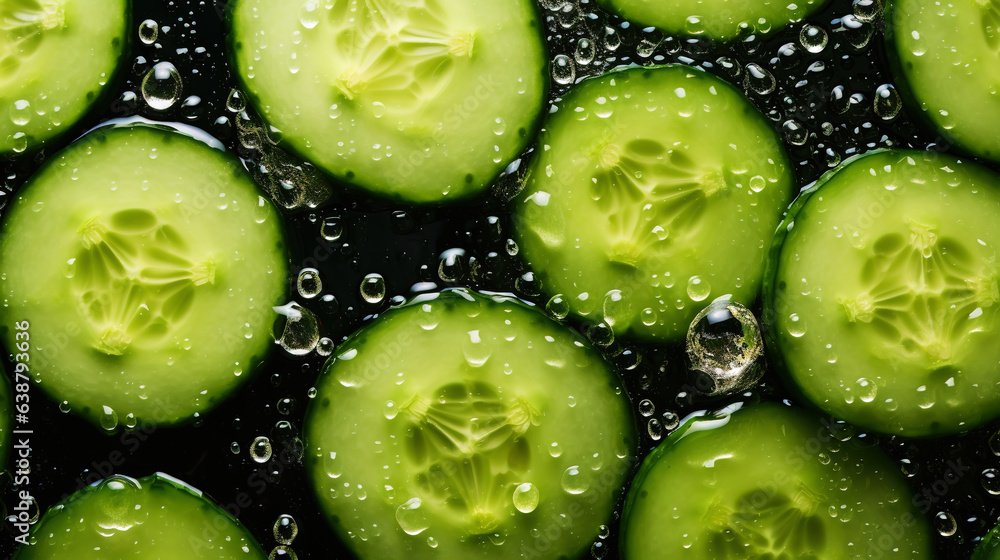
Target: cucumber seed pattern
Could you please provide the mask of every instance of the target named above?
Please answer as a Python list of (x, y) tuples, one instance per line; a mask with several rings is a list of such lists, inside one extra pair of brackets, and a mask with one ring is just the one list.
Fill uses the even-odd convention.
[(706, 207), (709, 198), (726, 191), (728, 182), (725, 173), (717, 169), (702, 169), (680, 149), (669, 149), (658, 141), (647, 139), (629, 140), (623, 147), (611, 141), (605, 141), (593, 152), (599, 167), (593, 178), (591, 188), (593, 198), (603, 205), (608, 216), (612, 240), (612, 260), (635, 267), (645, 252), (655, 247), (696, 233), (696, 226)]
[(333, 86), (347, 99), (370, 107), (376, 118), (387, 112), (397, 116), (416, 114), (449, 85), (458, 63), (471, 60), (477, 34), (472, 30), (454, 30), (446, 22), (446, 13), (436, 0), (337, 0), (329, 14), (329, 21), (339, 29), (336, 34), (336, 48), (340, 56), (330, 57), (339, 66), (333, 70)]
[(160, 222), (156, 215), (145, 209), (120, 210), (108, 217), (93, 216), (79, 228), (80, 250), (70, 262), (70, 276), (73, 290), (83, 311), (95, 330), (94, 348), (108, 355), (121, 355), (133, 344), (140, 347), (161, 343), (172, 331), (172, 327), (184, 318), (192, 308), (197, 287), (215, 283), (215, 265), (211, 259), (197, 261), (191, 258), (191, 250), (174, 227)]
[(32, 53), (40, 44), (45, 31), (64, 28), (65, 16), (63, 5), (58, 1), (19, 0), (6, 0), (0, 3), (0, 85), (13, 77), (20, 65), (21, 59)]
[(982, 327), (981, 323), (994, 312), (1000, 298), (995, 271), (981, 263), (956, 239), (938, 236), (934, 227), (910, 221), (908, 238), (900, 234), (886, 234), (875, 241), (872, 253), (861, 271), (862, 282), (869, 287), (867, 291), (853, 298), (839, 299), (850, 322), (867, 324), (884, 340), (886, 349), (903, 359), (929, 362), (937, 366), (947, 364), (951, 358), (954, 345), (969, 333)]
[(519, 478), (530, 466), (530, 452), (523, 434), (539, 423), (541, 414), (523, 399), (502, 399), (493, 386), (477, 381), (449, 384), (440, 388), (432, 399), (415, 395), (399, 408), (413, 422), (408, 431), (408, 452), (413, 463), (425, 467), (416, 479), (423, 503), (439, 505), (438, 511), (453, 514), (456, 526), (464, 525), (468, 534), (479, 535), (492, 533), (503, 520), (509, 518), (512, 492), (515, 486), (524, 481)]
[(981, 9), (981, 21), (983, 34), (988, 46), (1000, 54), (1000, 0), (976, 0)]
[(776, 560), (813, 560), (820, 558), (826, 547), (826, 533), (821, 515), (827, 513), (819, 508), (826, 502), (825, 498), (801, 484), (798, 490), (792, 498), (781, 492), (768, 491), (764, 489), (749, 493), (740, 498), (734, 510), (718, 502), (708, 509), (705, 519), (705, 526), (710, 528), (709, 537), (703, 542), (708, 558), (723, 559), (746, 558)]

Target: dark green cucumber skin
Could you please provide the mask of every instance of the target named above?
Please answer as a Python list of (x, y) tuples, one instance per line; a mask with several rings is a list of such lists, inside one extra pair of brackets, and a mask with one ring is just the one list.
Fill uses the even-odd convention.
[(983, 537), (981, 541), (972, 554), (970, 560), (995, 560), (1000, 559), (1000, 525), (992, 529), (988, 534)]
[(937, 135), (933, 143), (940, 145), (939, 151), (947, 152), (954, 148), (963, 155), (974, 157), (977, 162), (989, 165), (995, 165), (976, 156), (974, 148), (962, 144), (954, 139), (931, 119), (925, 111), (920, 110), (920, 104), (911, 89), (904, 70), (906, 63), (899, 55), (899, 50), (896, 44), (896, 26), (893, 20), (895, 13), (895, 0), (887, 0), (883, 12), (883, 16), (885, 39), (882, 60), (890, 69), (892, 75), (895, 79), (893, 83), (900, 94), (903, 102), (902, 112), (916, 121), (925, 130), (932, 131)]
[[(231, 0), (225, 7), (225, 20), (228, 64), (248, 102), (248, 108), (253, 106), (254, 116), (264, 122), (264, 118), (255, 109), (261, 105), (259, 97), (240, 72), (235, 53), (244, 47), (237, 41), (234, 26), (236, 9), (241, 0)], [(315, 166), (323, 175), (333, 180), (340, 194), (352, 200), (358, 200), (367, 206), (380, 207), (404, 205), (408, 207), (417, 206), (402, 196), (392, 196), (377, 194), (355, 176), (350, 182), (364, 188), (360, 193), (358, 188), (351, 189), (346, 185), (350, 183), (343, 178), (334, 176), (319, 166)], [(542, 77), (544, 86), (539, 104), (542, 109), (536, 116), (534, 122), (527, 128), (526, 137), (531, 139), (527, 143), (523, 154), (534, 149), (540, 131), (549, 105), (548, 100), (551, 89), (551, 73), (546, 63)], [(503, 174), (502, 170), (490, 179), (491, 186), (477, 194), (462, 194), (434, 203), (440, 206), (455, 206), (476, 204), (484, 196), (496, 196), (506, 199), (513, 196), (500, 192), (496, 192), (496, 181)], [(279, 142), (279, 147), (291, 153), (302, 161), (309, 162), (309, 159), (292, 145)], [(544, 20), (540, 6), (535, 2), (531, 2), (535, 16), (533, 27), (540, 26)], [(544, 55), (548, 61), (550, 53), (547, 41), (542, 41)]]
[(889, 151), (884, 148), (849, 157), (833, 169), (828, 171), (813, 183), (803, 187), (789, 207), (777, 228), (767, 255), (767, 263), (762, 281), (762, 291), (761, 296), (763, 304), (761, 315), (761, 329), (765, 344), (765, 352), (772, 370), (778, 373), (787, 391), (792, 394), (796, 402), (822, 414), (826, 414), (802, 393), (790, 372), (779, 349), (779, 344), (776, 331), (777, 321), (775, 310), (775, 286), (777, 274), (780, 267), (780, 253), (789, 231), (789, 225), (793, 223), (798, 213), (810, 198), (845, 167), (858, 160), (871, 155)]
[[(119, 59), (100, 94), (74, 124), (68, 126), (43, 142), (30, 143), (25, 151), (20, 153), (0, 153), (0, 162), (26, 161), (31, 158), (41, 161), (54, 152), (60, 150), (80, 137), (93, 127), (95, 122), (108, 111), (108, 103), (122, 88), (126, 80), (125, 60), (130, 59), (133, 41), (132, 36), (133, 17), (132, 0), (123, 0), (126, 4), (125, 26)], [(110, 107), (112, 114), (120, 111), (113, 102)]]

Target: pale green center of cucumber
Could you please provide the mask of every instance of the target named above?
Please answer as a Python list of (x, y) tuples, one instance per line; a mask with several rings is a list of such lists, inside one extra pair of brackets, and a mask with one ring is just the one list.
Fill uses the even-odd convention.
[(639, 139), (630, 141), (621, 146), (612, 141), (604, 141), (592, 154), (598, 165), (591, 186), (591, 196), (602, 205), (607, 216), (612, 243), (611, 261), (635, 267), (646, 252), (666, 245), (689, 234), (704, 212), (711, 197), (719, 195), (728, 188), (724, 170), (701, 167), (681, 150), (669, 149), (655, 140)]
[(711, 535), (702, 541), (709, 558), (745, 558), (783, 560), (820, 558), (825, 548), (826, 534), (823, 517), (828, 513), (818, 509), (826, 502), (825, 498), (801, 484), (794, 496), (789, 496), (783, 492), (762, 488), (741, 497), (732, 509), (718, 502), (708, 509), (704, 521)]
[(335, 58), (339, 68), (334, 73), (333, 87), (347, 99), (364, 105), (378, 118), (387, 112), (397, 116), (409, 115), (419, 111), (451, 82), (457, 60), (472, 58), (476, 39), (476, 31), (452, 29), (446, 21), (443, 9), (433, 0), (392, 1), (388, 0), (342, 0), (340, 8), (347, 9), (354, 5), (353, 17), (342, 17), (336, 9), (331, 14), (331, 22), (339, 27), (334, 39), (340, 56)]
[(42, 1), (34, 0), (6, 0), (0, 3), (0, 83), (11, 77), (20, 63), (20, 59), (34, 52), (41, 43), (44, 32), (65, 27), (65, 10), (61, 1), (57, 0)]
[(455, 525), (463, 527), (471, 535), (481, 535), (493, 532), (503, 520), (509, 518), (511, 495), (530, 463), (530, 455), (524, 435), (540, 421), (541, 414), (524, 399), (502, 399), (493, 386), (481, 382), (471, 381), (443, 386), (431, 397), (413, 395), (400, 409), (412, 422), (408, 435), (408, 452), (410, 460), (423, 470), (415, 477), (423, 504), (436, 504), (439, 511), (453, 518)]
[(122, 355), (133, 343), (145, 347), (162, 343), (191, 310), (198, 287), (214, 283), (216, 270), (212, 258), (197, 258), (178, 231), (169, 224), (162, 223), (153, 212), (139, 208), (119, 211), (107, 216), (96, 215), (85, 221), (78, 230), (80, 240), (78, 253), (70, 262), (69, 275), (74, 293), (85, 317), (90, 320), (94, 338), (93, 347), (106, 355)]
[(867, 290), (853, 298), (839, 299), (849, 322), (869, 324), (875, 337), (883, 342), (886, 349), (898, 358), (914, 361), (927, 361), (937, 366), (949, 364), (955, 345), (977, 327), (973, 322), (978, 318), (994, 310), (1000, 299), (995, 271), (979, 265), (970, 252), (956, 239), (938, 236), (934, 227), (910, 221), (908, 235), (886, 234), (877, 239), (862, 270), (862, 280)]

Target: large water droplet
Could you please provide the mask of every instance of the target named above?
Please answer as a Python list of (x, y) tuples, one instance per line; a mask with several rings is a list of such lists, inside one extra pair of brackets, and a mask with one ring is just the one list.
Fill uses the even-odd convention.
[(182, 89), (182, 78), (176, 67), (170, 62), (164, 61), (158, 63), (147, 72), (142, 81), (141, 86), (143, 97), (149, 107), (158, 111), (166, 111), (175, 105), (180, 98)]
[(744, 79), (744, 86), (748, 89), (760, 95), (766, 95), (772, 93), (776, 87), (776, 80), (772, 74), (756, 63), (751, 63), (746, 65), (746, 71)]
[(699, 389), (705, 394), (716, 395), (742, 391), (756, 384), (764, 374), (760, 363), (763, 352), (763, 343), (758, 322), (750, 310), (740, 304), (726, 300), (717, 300), (701, 311), (693, 320), (687, 333), (686, 348), (692, 369), (704, 375), (699, 378)]
[(308, 299), (314, 298), (322, 292), (323, 285), (318, 270), (311, 268), (305, 268), (300, 271), (297, 280), (297, 290), (302, 297)]
[(266, 463), (271, 458), (272, 452), (272, 448), (270, 440), (264, 436), (257, 436), (251, 444), (249, 451), (253, 460), (258, 463)]
[(567, 85), (573, 83), (575, 79), (575, 68), (574, 61), (568, 56), (564, 54), (559, 54), (552, 60), (552, 74), (555, 82), (562, 85)]
[(823, 28), (813, 25), (806, 24), (800, 31), (800, 42), (807, 51), (814, 54), (822, 52), (828, 44), (828, 34)]
[(315, 0), (308, 0), (302, 4), (298, 11), (299, 20), (303, 27), (310, 29), (314, 28), (319, 22), (319, 3)]
[(571, 494), (581, 494), (589, 488), (590, 484), (589, 480), (585, 472), (578, 466), (574, 465), (566, 469), (563, 473), (561, 479), (561, 485), (564, 491)]
[(138, 30), (138, 35), (141, 42), (147, 45), (152, 45), (158, 38), (159, 27), (157, 22), (151, 19), (146, 19), (140, 23)]
[(376, 273), (366, 274), (361, 283), (359, 290), (360, 294), (365, 301), (374, 305), (380, 304), (384, 299), (386, 295), (386, 286), (385, 281), (382, 275)]
[(281, 544), (286, 545), (290, 545), (296, 537), (298, 533), (298, 528), (297, 523), (291, 515), (283, 514), (278, 517), (273, 526), (273, 534), (276, 541)]
[(879, 86), (876, 90), (873, 102), (875, 114), (884, 120), (892, 120), (897, 116), (902, 107), (902, 102), (900, 97), (894, 86), (890, 84), (884, 84)]
[(273, 308), (277, 313), (284, 318), (284, 327), (277, 341), (285, 351), (293, 355), (306, 355), (316, 348), (320, 337), (318, 320), (313, 313), (295, 302), (292, 302), (284, 306)]
[(429, 528), (429, 522), (427, 518), (421, 510), (422, 503), (420, 499), (415, 497), (402, 504), (396, 509), (395, 516), (398, 524), (403, 531), (410, 535), (418, 535)]
[(516, 487), (513, 493), (513, 503), (516, 509), (523, 513), (530, 513), (537, 508), (539, 501), (539, 491), (532, 483), (522, 483)]
[(710, 295), (711, 287), (708, 280), (696, 275), (689, 278), (686, 291), (689, 298), (693, 301), (697, 302), (702, 301)]

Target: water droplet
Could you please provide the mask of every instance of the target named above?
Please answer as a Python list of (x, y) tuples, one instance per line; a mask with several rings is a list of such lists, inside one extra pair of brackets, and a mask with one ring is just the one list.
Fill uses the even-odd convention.
[(336, 241), (343, 235), (343, 225), (340, 216), (331, 216), (324, 219), (320, 228), (320, 235), (327, 241)]
[(890, 84), (884, 84), (879, 86), (876, 90), (873, 102), (875, 114), (884, 120), (892, 120), (898, 115), (902, 107), (902, 102), (900, 97), (894, 86)]
[(776, 87), (776, 80), (772, 74), (756, 63), (751, 63), (746, 65), (746, 73), (744, 79), (744, 83), (745, 87), (754, 92), (761, 95), (766, 95), (772, 93)]
[(559, 320), (565, 319), (568, 315), (570, 311), (569, 300), (561, 294), (556, 294), (549, 299), (545, 307), (546, 312), (552, 317)]
[(853, 0), (853, 10), (855, 17), (864, 22), (873, 22), (882, 12), (881, 0)]
[(422, 503), (420, 499), (415, 497), (397, 507), (395, 515), (398, 524), (403, 531), (410, 535), (418, 535), (429, 528), (429, 522), (427, 518), (421, 510)]
[(762, 192), (766, 185), (766, 181), (761, 175), (757, 175), (750, 178), (749, 182), (749, 186), (752, 191), (757, 193)]
[(295, 302), (292, 302), (284, 306), (273, 308), (280, 315), (278, 323), (284, 318), (284, 327), (280, 335), (276, 339), (283, 349), (290, 354), (300, 356), (308, 354), (315, 348), (319, 340), (319, 321), (313, 313)]
[(582, 66), (586, 66), (593, 62), (596, 52), (594, 42), (588, 38), (584, 37), (577, 40), (575, 51), (575, 56), (576, 62)]
[(315, 297), (322, 292), (323, 284), (318, 270), (314, 268), (305, 268), (300, 271), (297, 280), (297, 288), (298, 292), (303, 298), (310, 299)]
[(298, 560), (296, 553), (289, 547), (285, 545), (280, 545), (272, 549), (267, 560)]
[(467, 363), (472, 367), (481, 367), (486, 363), (492, 354), (493, 349), (490, 343), (481, 339), (478, 330), (467, 332), (467, 336), (463, 341), (462, 350)]
[(141, 86), (143, 97), (148, 106), (157, 111), (166, 111), (175, 105), (181, 96), (182, 86), (182, 79), (180, 73), (172, 63), (165, 61), (156, 64), (147, 72), (142, 81)]
[(934, 516), (934, 523), (935, 527), (942, 536), (947, 537), (953, 536), (957, 531), (957, 523), (954, 517), (949, 512), (941, 511)]
[(377, 305), (383, 302), (386, 295), (386, 286), (384, 278), (380, 274), (374, 273), (370, 273), (364, 277), (360, 285), (360, 294), (364, 300), (370, 304)]
[(513, 493), (513, 503), (516, 509), (522, 513), (530, 513), (537, 508), (539, 501), (539, 491), (532, 483), (522, 483), (516, 487)]
[(639, 404), (639, 411), (642, 416), (647, 417), (651, 416), (655, 411), (655, 407), (651, 400), (647, 399), (642, 399)]
[(271, 458), (272, 452), (272, 448), (270, 440), (264, 436), (258, 436), (252, 441), (250, 448), (250, 454), (253, 460), (258, 463), (265, 463)]
[(561, 485), (564, 491), (571, 494), (581, 494), (587, 490), (590, 485), (588, 477), (579, 466), (574, 465), (566, 469), (563, 473), (561, 479)]
[(146, 19), (140, 23), (138, 30), (138, 35), (141, 42), (147, 45), (152, 45), (158, 38), (159, 27), (157, 22), (151, 19)]
[(662, 415), (663, 421), (663, 427), (668, 430), (673, 430), (679, 427), (680, 423), (680, 416), (676, 413), (671, 411), (667, 411)]
[(235, 442), (231, 442), (230, 446), (230, 450), (234, 455), (238, 455), (241, 451), (241, 447), (238, 442), (233, 441)]
[(647, 424), (647, 432), (651, 439), (656, 441), (661, 440), (663, 432), (663, 428), (661, 422), (656, 418), (651, 418)]
[(239, 89), (233, 88), (228, 95), (226, 102), (226, 109), (230, 112), (238, 114), (246, 110), (246, 102), (242, 93)]
[(1000, 431), (996, 431), (990, 438), (988, 442), (990, 449), (995, 456), (1000, 456)]
[(466, 267), (466, 250), (459, 248), (452, 248), (444, 251), (439, 255), (438, 276), (442, 281), (452, 283), (460, 282), (464, 278)]
[(322, 337), (318, 342), (316, 350), (319, 355), (325, 357), (331, 355), (335, 348), (335, 344), (332, 339), (327, 337)]
[(795, 313), (791, 313), (788, 318), (789, 322), (788, 331), (790, 335), (797, 338), (803, 336), (807, 330), (805, 321)]
[(438, 541), (433, 537), (428, 537), (426, 542), (429, 547), (433, 549), (433, 548), (437, 548), (438, 544)]
[(992, 495), (1000, 495), (1000, 471), (994, 468), (987, 468), (982, 471), (982, 478), (981, 482), (984, 489)]
[(30, 101), (22, 99), (13, 102), (10, 107), (9, 114), (11, 122), (17, 126), (24, 126), (30, 121), (32, 114), (31, 115)]
[(807, 129), (795, 120), (790, 119), (783, 122), (782, 129), (784, 134), (789, 143), (798, 146), (802, 146), (807, 142), (809, 135), (808, 129)]
[(589, 341), (596, 346), (599, 347), (605, 348), (614, 343), (614, 333), (610, 326), (603, 322), (601, 323), (591, 324), (586, 327), (585, 333)]
[(617, 324), (627, 324), (630, 317), (631, 306), (629, 301), (620, 290), (610, 290), (605, 296), (603, 304), (603, 313), (604, 319), (608, 326), (613, 327)]
[(101, 427), (108, 432), (116, 430), (118, 426), (119, 420), (117, 412), (109, 406), (102, 406), (102, 412), (99, 419)]
[(867, 378), (861, 377), (856, 382), (858, 396), (863, 402), (870, 403), (875, 399), (877, 392), (877, 386), (873, 381)]
[(556, 458), (560, 457), (562, 453), (562, 448), (558, 442), (554, 442), (549, 445), (548, 451), (551, 457)]
[(708, 395), (725, 394), (745, 390), (759, 381), (764, 372), (760, 362), (763, 354), (763, 344), (759, 324), (751, 311), (741, 304), (725, 300), (717, 300), (705, 308), (692, 320), (686, 337), (687, 353), (692, 369), (703, 374), (699, 379), (699, 390)]
[(291, 515), (283, 514), (278, 517), (273, 526), (273, 534), (276, 541), (281, 544), (290, 546), (298, 534), (298, 528), (297, 523)]
[(806, 24), (800, 31), (800, 42), (807, 51), (814, 54), (822, 52), (828, 44), (828, 34), (823, 28), (813, 25)]
[(696, 35), (704, 33), (705, 27), (701, 17), (699, 16), (693, 15), (687, 17), (684, 24), (685, 32), (692, 35)]
[(343, 472), (343, 461), (337, 452), (329, 452), (324, 458), (324, 469), (328, 477), (334, 479), (339, 478)]
[(687, 295), (692, 301), (699, 302), (705, 300), (709, 295), (711, 291), (711, 286), (707, 280), (696, 275), (688, 278), (687, 289)]
[(286, 397), (279, 400), (276, 405), (276, 408), (280, 414), (285, 415), (291, 414), (294, 410), (297, 404), (295, 400), (291, 398)]
[(298, 11), (299, 20), (303, 27), (310, 29), (314, 28), (319, 22), (318, 2), (315, 0), (308, 0), (302, 4)]
[(575, 68), (573, 60), (568, 56), (564, 54), (559, 54), (552, 60), (552, 74), (555, 82), (562, 85), (567, 85), (573, 83), (575, 79)]

